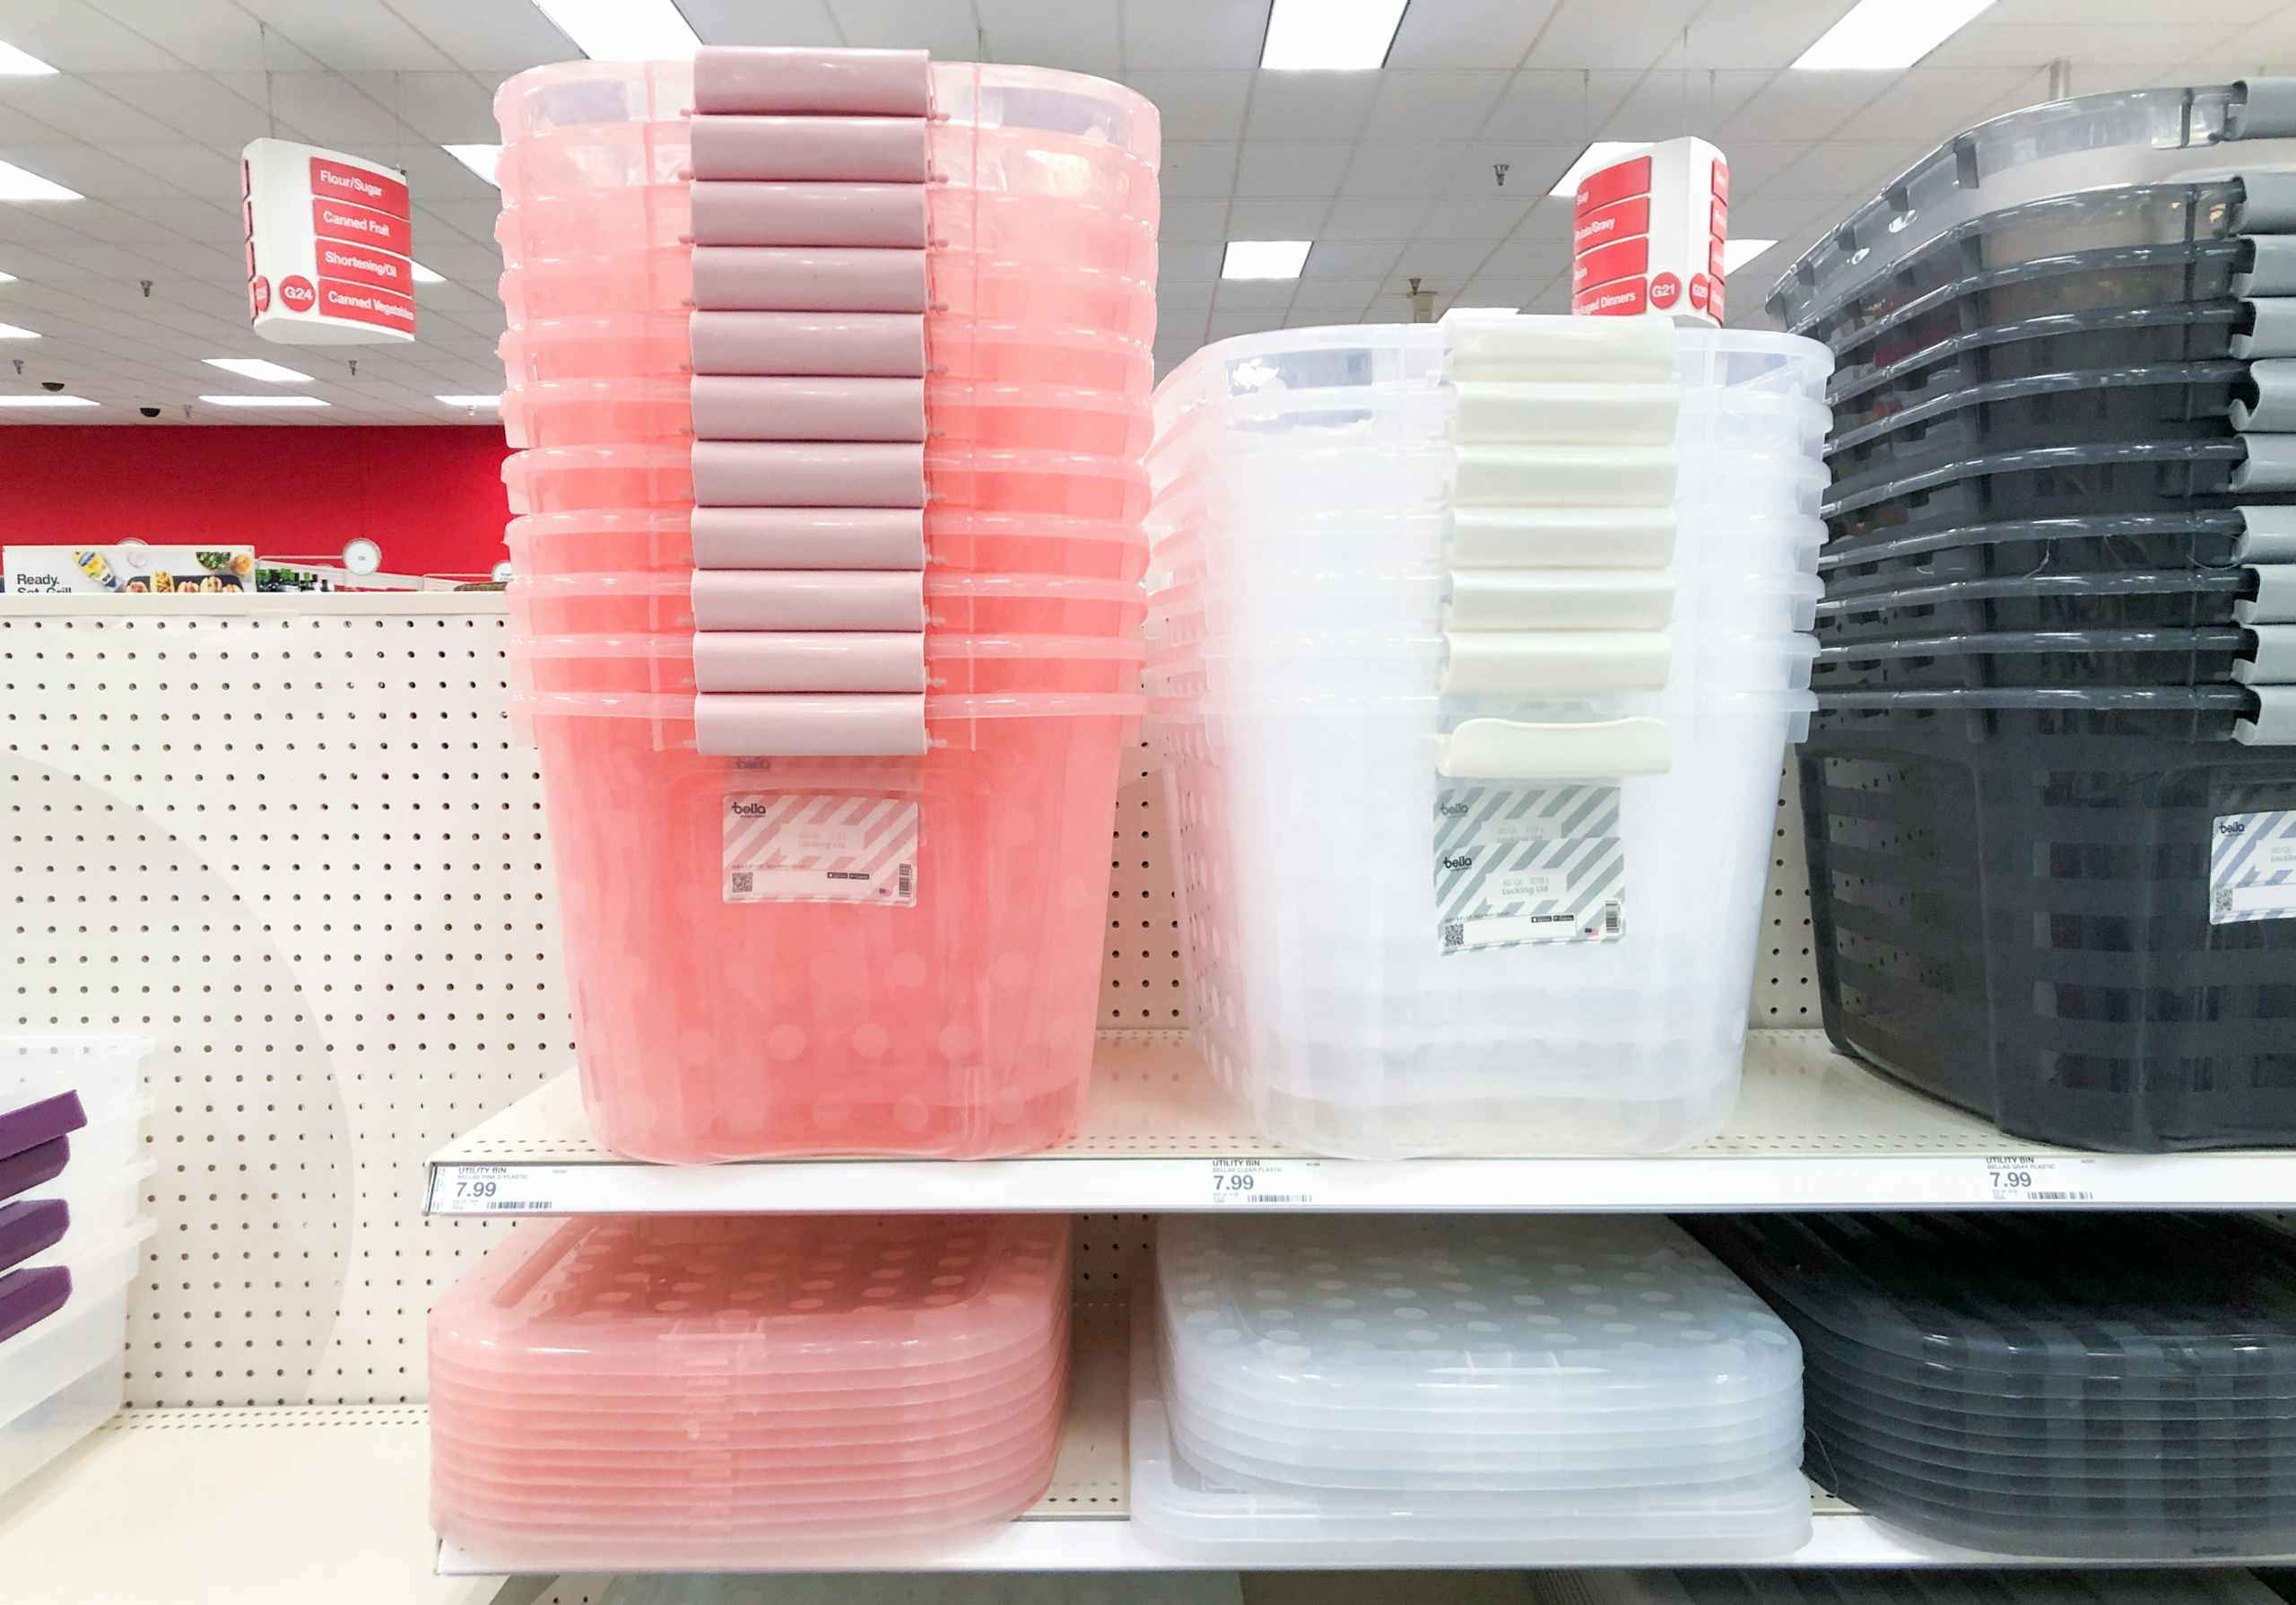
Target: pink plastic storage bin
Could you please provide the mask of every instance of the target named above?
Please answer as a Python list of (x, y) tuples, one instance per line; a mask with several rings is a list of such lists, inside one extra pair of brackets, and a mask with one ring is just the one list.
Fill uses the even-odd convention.
[(1042, 1492), (1057, 1453), (1066, 1380), (1069, 1226), (1065, 1217), (593, 1217), (518, 1224), (441, 1300), (430, 1316), (432, 1511), (440, 1535), (516, 1569), (785, 1566), (793, 1555), (880, 1564), (917, 1546), (957, 1543), (1020, 1513)]
[[(508, 443), (514, 448), (629, 443), (690, 444), (694, 438), (696, 404), (749, 392), (817, 393), (831, 401), (857, 388), (853, 381), (838, 379), (567, 379), (512, 386), (502, 397), (501, 411)], [(1136, 460), (1146, 447), (1153, 424), (1145, 397), (1042, 385), (984, 384), (964, 379), (931, 379), (920, 381), (861, 380), (862, 388), (921, 387), (927, 439), (995, 447), (1028, 448)]]
[[(1026, 573), (1138, 581), (1148, 563), (1148, 544), (1136, 524), (942, 510), (928, 510), (922, 522), (926, 566), (954, 572)], [(691, 510), (639, 510), (558, 511), (511, 519), (504, 536), (515, 572), (526, 578), (586, 573), (685, 573), (696, 567)], [(833, 511), (814, 516), (820, 533), (800, 565), (777, 554), (787, 565), (846, 570), (877, 567), (876, 563), (857, 561), (850, 548), (850, 534)], [(884, 566), (896, 570), (909, 565), (906, 554), (896, 554)], [(719, 561), (715, 567), (750, 567), (747, 561)]]
[[(1149, 494), (1145, 472), (1132, 463), (1060, 453), (993, 449), (954, 443), (926, 445), (923, 453), (929, 510), (943, 505), (968, 511), (1048, 515), (1124, 523), (1136, 523), (1145, 512)], [(695, 501), (691, 453), (684, 448), (639, 445), (533, 449), (507, 458), (502, 471), (512, 514), (610, 508), (678, 510)]]
[[(1135, 583), (1065, 576), (929, 571), (921, 577), (922, 617), (917, 617), (918, 576), (889, 570), (856, 578), (838, 571), (778, 571), (759, 574), (743, 572), (578, 574), (514, 579), (508, 590), (513, 627), (522, 635), (682, 633), (698, 630), (858, 628), (891, 630), (923, 628), (927, 634), (1051, 635), (1136, 639), (1146, 617), (1146, 594)], [(785, 611), (743, 610), (744, 595), (793, 605)], [(842, 616), (832, 621), (815, 602), (840, 607)], [(872, 610), (862, 615), (851, 611), (855, 603)], [(712, 596), (730, 600), (711, 607)]]
[[(786, 650), (770, 654), (770, 673), (761, 673), (740, 637), (700, 636), (686, 633), (632, 635), (567, 634), (513, 638), (508, 654), (523, 688), (546, 692), (763, 692), (819, 689), (859, 690), (848, 673), (842, 684), (805, 685), (785, 667)], [(1146, 648), (1131, 636), (988, 636), (928, 632), (921, 639), (925, 690), (932, 692), (1128, 692), (1135, 689)], [(795, 642), (802, 658), (816, 662), (831, 680), (849, 665), (845, 633), (829, 633)], [(914, 669), (917, 646), (893, 637), (882, 643), (907, 657), (906, 668)], [(906, 692), (918, 688), (912, 684), (882, 684), (873, 689)], [(786, 639), (763, 644), (780, 650), (791, 645)]]
[[(1091, 269), (1019, 260), (982, 259), (970, 253), (943, 249), (927, 253), (926, 309), (936, 314), (1036, 327), (1092, 328), (1118, 332), (1143, 342), (1152, 341), (1155, 310), (1153, 283)], [(697, 302), (693, 249), (679, 246), (626, 253), (537, 259), (499, 276), (499, 286), (513, 330), (540, 319), (684, 311)], [(833, 260), (833, 252), (804, 253)]]
[[(937, 123), (963, 123), (987, 130), (1025, 130), (1047, 138), (1051, 148), (1123, 154), (1154, 170), (1160, 159), (1160, 117), (1152, 101), (1122, 85), (1085, 74), (1022, 65), (936, 61), (927, 64), (929, 116)], [(494, 113), (506, 144), (564, 129), (610, 124), (657, 122), (688, 116), (695, 107), (691, 62), (576, 61), (533, 68), (506, 80), (494, 96)]]
[[(1133, 278), (1153, 279), (1156, 267), (1155, 222), (1083, 203), (925, 185), (922, 233), (857, 242), (889, 247), (926, 247), (1011, 257), (1040, 251), (1046, 258)], [(600, 240), (625, 240), (632, 249), (674, 247), (694, 241), (694, 190), (689, 184), (669, 184), (522, 197), (499, 215), (494, 232), (508, 268), (521, 270), (529, 259), (593, 252)], [(749, 236), (745, 233), (712, 241), (722, 245), (809, 245), (817, 241)]]
[[(535, 695), (513, 700), (538, 744), (559, 886), (585, 1100), (596, 1137), (615, 1151), (647, 1160), (691, 1163), (804, 1154), (868, 1153), (975, 1157), (1036, 1151), (1073, 1130), (1091, 1062), (1118, 754), (1141, 702), (1130, 696), (934, 697), (925, 701), (930, 751), (921, 759), (775, 759), (763, 763), (695, 753), (694, 698)], [(729, 901), (728, 828), (741, 828), (735, 807), (804, 798), (880, 798), (917, 807), (912, 907)]]
[[(987, 383), (1028, 383), (1065, 387), (1145, 398), (1152, 391), (1153, 362), (1148, 345), (1130, 335), (1078, 327), (1033, 327), (928, 315), (926, 323), (926, 366), (932, 376)], [(688, 377), (692, 373), (690, 314), (679, 313), (552, 319), (507, 332), (497, 345), (510, 386), (573, 379), (657, 379)]]

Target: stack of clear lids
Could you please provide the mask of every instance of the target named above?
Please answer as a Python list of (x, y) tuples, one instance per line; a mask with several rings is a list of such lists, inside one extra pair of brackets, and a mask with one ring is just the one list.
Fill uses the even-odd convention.
[(518, 1226), (432, 1310), (430, 1325), (432, 1513), (440, 1535), (509, 1571), (729, 1569), (785, 1565), (794, 1557), (885, 1565), (985, 1532), (1029, 1507), (1048, 1486), (1057, 1444), (1067, 1371), (1069, 1226), (1065, 1217), (590, 1217)]
[(1649, 1559), (1718, 1562), (1786, 1554), (1807, 1540), (1811, 1513), (1799, 1464), (1802, 1432), (1800, 1355), (1791, 1333), (1738, 1281), (1670, 1222), (1656, 1217), (1413, 1218), (1169, 1217), (1160, 1226), (1157, 1295), (1135, 1302), (1133, 1344), (1132, 1521), (1160, 1548), (1209, 1564), (1547, 1565)]
[(1500, 1149), (1653, 1150), (1693, 1142), (1719, 1127), (1735, 1102), (1780, 759), (1807, 711), (1827, 353), (1813, 342), (1770, 334), (1674, 328), (1664, 320), (1455, 313), (1439, 324), (1297, 330), (1216, 342), (1169, 375), (1157, 392), (1149, 693), (1163, 745), (1194, 1027), (1216, 1072), (1271, 1136), (1317, 1150), (1371, 1156)]
[(1759, 1573), (1714, 1572), (1647, 1573), (1593, 1571), (1541, 1577), (1533, 1596), (1536, 1605), (2280, 1605), (2281, 1597), (2253, 1574), (2240, 1569), (2073, 1573), (2006, 1570), (1988, 1573), (1790, 1570), (1777, 1569)]
[(2096, 1147), (2146, 1150), (2296, 1141), (2296, 1095), (2283, 1057), (2296, 1005), (2282, 979), (2296, 961), (2296, 85), (2265, 81), (2121, 92), (2022, 109), (1955, 135), (1829, 231), (1770, 293), (1771, 313), (1837, 354), (1815, 718), (1801, 766), (1824, 1025), (1839, 1044), (2021, 1135)]
[(831, 1151), (978, 1156), (1038, 1149), (1072, 1130), (1090, 1060), (1118, 755), (1138, 712), (1160, 142), (1155, 109), (1119, 84), (1029, 67), (928, 62), (922, 52), (704, 48), (691, 64), (575, 63), (519, 74), (499, 92), (509, 440), (515, 707), (538, 744), (561, 900), (586, 1104), (599, 1140), (637, 1158), (693, 1162)]
[(2221, 1217), (2023, 1216), (1710, 1216), (1698, 1221), (1699, 1234), (1794, 1327), (1805, 1354), (1809, 1474), (1877, 1519), (1948, 1542), (1998, 1553), (2154, 1559), (2283, 1554), (2296, 1545), (2296, 1240), (2263, 1224)]

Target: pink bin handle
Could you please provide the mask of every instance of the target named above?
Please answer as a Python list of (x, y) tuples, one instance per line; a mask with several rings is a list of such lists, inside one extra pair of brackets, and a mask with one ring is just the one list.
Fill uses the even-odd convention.
[(692, 257), (694, 305), (703, 310), (796, 312), (924, 313), (929, 301), (926, 254), (914, 249), (726, 247), (695, 247)]
[(787, 694), (701, 693), (694, 698), (695, 746), (701, 755), (732, 756), (839, 756), (921, 755), (926, 751), (923, 694)]
[(757, 311), (707, 310), (690, 314), (689, 329), (693, 372), (712, 375), (822, 375), (921, 379), (926, 371), (923, 315), (900, 312)]
[(761, 114), (822, 113), (848, 116), (924, 117), (929, 107), (929, 57), (926, 51), (739, 47), (704, 47), (696, 53), (693, 72), (695, 110), (704, 113)]
[(697, 631), (922, 632), (926, 624), (922, 571), (696, 571), (690, 596)]
[(816, 180), (921, 183), (926, 179), (926, 124), (922, 118), (740, 116), (701, 116), (691, 121), (691, 176), (701, 180)]
[(694, 636), (693, 660), (696, 687), (702, 692), (764, 693), (820, 692), (920, 693), (926, 687), (923, 633), (915, 632), (717, 632)]
[(926, 561), (922, 509), (700, 507), (691, 515), (691, 531), (694, 565), (702, 570), (788, 569), (870, 570), (921, 570)]
[(922, 444), (695, 441), (691, 449), (691, 474), (695, 502), (700, 507), (922, 508), (926, 496)]
[(691, 380), (691, 406), (694, 432), (699, 439), (720, 441), (923, 442), (926, 430), (922, 379), (699, 376)]
[(704, 180), (691, 187), (693, 240), (698, 246), (924, 248), (927, 240), (926, 187), (919, 184), (888, 184)]

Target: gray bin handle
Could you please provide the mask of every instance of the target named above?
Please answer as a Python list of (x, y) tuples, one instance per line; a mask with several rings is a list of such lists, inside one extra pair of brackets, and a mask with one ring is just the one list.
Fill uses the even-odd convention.
[[(2296, 293), (2296, 232), (2269, 232), (2245, 235), (2251, 250), (2251, 266), (2231, 276), (2231, 292), (2239, 296), (2282, 296)], [(2296, 218), (2296, 175), (2274, 175), (2290, 180), (2292, 218)]]
[(2257, 393), (2254, 402), (2237, 397), (2228, 407), (2228, 415), (2236, 431), (2279, 435), (2296, 431), (2296, 358), (2274, 358), (2253, 361), (2247, 379)]
[(2237, 508), (2245, 527), (2235, 545), (2234, 556), (2243, 563), (2296, 563), (2296, 505), (2261, 505)]
[(2296, 746), (2296, 686), (2259, 686), (2251, 688), (2260, 705), (2256, 717), (2237, 721), (2233, 737), (2243, 744), (2280, 746)]
[(2296, 77), (2271, 76), (2236, 80), (2235, 87), (2241, 92), (2241, 99), (2230, 109), (2226, 120), (2226, 138), (2235, 140), (2296, 136)]

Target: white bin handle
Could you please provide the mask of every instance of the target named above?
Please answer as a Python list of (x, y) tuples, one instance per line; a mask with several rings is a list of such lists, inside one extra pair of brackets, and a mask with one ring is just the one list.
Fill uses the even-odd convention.
[(1674, 330), (1670, 319), (1659, 318), (1587, 318), (1561, 315), (1532, 315), (1494, 310), (1459, 310), (1447, 314), (1439, 323), (1448, 337), (1447, 374), (1451, 379), (1554, 380), (1582, 379), (1626, 383), (1670, 383), (1674, 375)]
[(1602, 722), (1544, 724), (1492, 719), (1466, 720), (1447, 736), (1438, 737), (1437, 771), (1445, 777), (1498, 780), (1588, 779), (1665, 773), (1671, 765), (1671, 734), (1663, 720), (1631, 718)]
[(1588, 631), (1446, 631), (1448, 655), (1440, 693), (1446, 696), (1502, 695), (1584, 696), (1664, 690), (1671, 664), (1671, 641), (1665, 632)]

